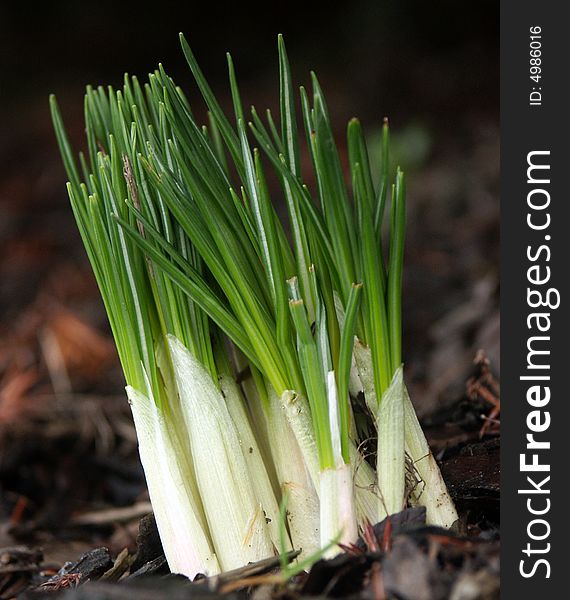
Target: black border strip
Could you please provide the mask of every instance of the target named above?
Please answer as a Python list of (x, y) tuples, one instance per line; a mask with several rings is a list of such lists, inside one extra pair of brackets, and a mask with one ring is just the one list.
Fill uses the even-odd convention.
[[(570, 574), (570, 540), (566, 539), (570, 528), (570, 501), (564, 498), (570, 487), (570, 380), (570, 331), (567, 306), (570, 265), (570, 234), (565, 231), (570, 193), (563, 177), (570, 176), (570, 131), (568, 114), (570, 107), (570, 71), (568, 67), (570, 35), (570, 24), (561, 13), (565, 3), (552, 1), (511, 0), (501, 2), (501, 317), (502, 446), (501, 509), (502, 550), (501, 555), (502, 597), (511, 600), (570, 597), (570, 592), (563, 592)], [(530, 80), (530, 27), (541, 27), (541, 79), (537, 82)], [(561, 303), (558, 309), (528, 307), (528, 288), (544, 293), (551, 288), (560, 291)], [(529, 416), (535, 409), (540, 412), (530, 417), (530, 427), (540, 428), (551, 418), (547, 431), (535, 434), (536, 439), (550, 442), (550, 449), (530, 450), (526, 448)], [(533, 155), (531, 161), (549, 165), (550, 169), (530, 171), (531, 179), (549, 179), (549, 183), (527, 182), (527, 154), (534, 151), (550, 151), (549, 155)], [(527, 369), (528, 339), (541, 334), (549, 340), (533, 340), (531, 347), (551, 353), (531, 356), (532, 362), (550, 366), (543, 369)], [(520, 473), (520, 454), (525, 453), (528, 464), (537, 453), (537, 462), (549, 466), (549, 471)], [(532, 317), (530, 330), (526, 319), (533, 312), (549, 313), (550, 331), (537, 332), (537, 320)], [(550, 215), (550, 227), (534, 231), (527, 222), (529, 212), (535, 224)], [(541, 385), (536, 407), (528, 403), (527, 390), (534, 385)], [(539, 285), (528, 283), (529, 267), (537, 265), (540, 269), (529, 272), (532, 279), (544, 278), (550, 269), (550, 281)], [(535, 211), (528, 206), (528, 193), (532, 201), (550, 202), (547, 208)], [(530, 106), (530, 93), (533, 87), (541, 93), (541, 105)], [(519, 378), (528, 375), (549, 375), (550, 381), (530, 381)], [(517, 493), (533, 487), (528, 476), (546, 493)], [(550, 387), (550, 402), (540, 402), (547, 393), (544, 387)], [(542, 245), (550, 247), (532, 260)], [(547, 509), (544, 515), (532, 515), (529, 510), (541, 511)], [(528, 528), (532, 519), (542, 519), (548, 523), (536, 522)], [(543, 540), (532, 540), (530, 534), (540, 538), (549, 532)], [(525, 579), (520, 570), (533, 574)]]

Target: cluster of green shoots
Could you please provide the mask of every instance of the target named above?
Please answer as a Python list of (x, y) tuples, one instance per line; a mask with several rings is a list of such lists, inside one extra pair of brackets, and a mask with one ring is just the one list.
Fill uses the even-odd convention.
[[(160, 66), (144, 85), (126, 76), (122, 90), (88, 87), (85, 99), (87, 150), (75, 160), (54, 97), (51, 102), (54, 125), (68, 176), (71, 205), (104, 302), (126, 380), (150, 497), (170, 569), (192, 577), (199, 573), (215, 574), (292, 549), (300, 549), (302, 557), (340, 552), (339, 544), (355, 543), (360, 529), (412, 504), (426, 506), (428, 522), (450, 527), (457, 515), (418, 422), (403, 381), (401, 360), (401, 295), (405, 224), (405, 174), (390, 172), (388, 124), (383, 125), (382, 164), (372, 170), (360, 122), (353, 118), (347, 128), (349, 178), (345, 177), (322, 90), (314, 73), (311, 94), (300, 87), (300, 128), (290, 69), (282, 37), (278, 37), (280, 96), (278, 121), (267, 111), (263, 118), (252, 108), (247, 121), (230, 55), (228, 64), (234, 116), (224, 114), (183, 36), (182, 49), (208, 109), (208, 125), (199, 125), (184, 94)], [(362, 442), (378, 437), (375, 468), (361, 453)], [(313, 172), (308, 180), (302, 170), (302, 156), (309, 156)], [(281, 220), (276, 207), (286, 205), (287, 217)], [(287, 508), (279, 511), (286, 495)]]

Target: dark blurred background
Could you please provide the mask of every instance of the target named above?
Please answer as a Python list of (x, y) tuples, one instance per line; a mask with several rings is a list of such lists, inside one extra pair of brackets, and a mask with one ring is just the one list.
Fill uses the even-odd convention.
[[(381, 119), (388, 115), (392, 126), (393, 152), (409, 175), (409, 221), (405, 278), (405, 357), (413, 399), (424, 418), (461, 399), (476, 351), (483, 348), (498, 374), (499, 106), (498, 3), (490, 1), (441, 2), (357, 0), (334, 7), (333, 3), (230, 4), (161, 1), (148, 9), (141, 4), (104, 0), (88, 3), (66, 0), (57, 2), (3, 4), (0, 25), (0, 487), (0, 520), (7, 518), (24, 528), (28, 519), (50, 523), (88, 503), (130, 504), (144, 492), (136, 462), (120, 464), (117, 458), (133, 459), (134, 441), (119, 371), (102, 308), (70, 211), (64, 187), (65, 179), (48, 116), (48, 93), (56, 93), (74, 144), (82, 145), (82, 94), (86, 83), (121, 85), (124, 71), (143, 77), (161, 61), (194, 102), (199, 100), (177, 40), (183, 30), (215, 91), (226, 106), (231, 107), (224, 52), (232, 51), (245, 101), (260, 108), (276, 108), (278, 89), (276, 35), (283, 32), (296, 81), (308, 85), (310, 69), (316, 69), (327, 97), (338, 140), (344, 140), (346, 121), (357, 114), (362, 119), (372, 146), (371, 156), (377, 157)], [(41, 496), (42, 484), (59, 491), (50, 506)], [(92, 482), (104, 478), (103, 490)]]

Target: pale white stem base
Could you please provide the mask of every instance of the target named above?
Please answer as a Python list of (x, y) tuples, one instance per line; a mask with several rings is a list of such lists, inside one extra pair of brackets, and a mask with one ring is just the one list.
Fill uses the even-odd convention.
[(305, 462), (304, 455), (298, 443), (280, 398), (274, 391), (270, 390), (269, 394), (270, 406), (268, 417), (268, 432), (271, 443), (271, 449), (279, 483), (283, 494), (287, 494), (287, 517), (292, 544), (294, 549), (302, 551), (300, 556), (301, 560), (319, 550), (319, 499)]
[(287, 389), (281, 396), (281, 403), (284, 409), (287, 420), (292, 430), (303, 455), (305, 463), (314, 486), (319, 494), (319, 467), (318, 454), (311, 416), (307, 400), (295, 392)]
[(404, 390), (402, 366), (396, 372), (389, 387), (384, 393), (378, 410), (376, 423), (378, 435), (377, 458), (377, 468), (379, 495), (379, 509), (380, 519), (401, 511), (405, 504), (405, 474), (406, 470), (405, 451)]
[(181, 402), (181, 407), (190, 442), (196, 478), (213, 544), (222, 570), (227, 571), (272, 556), (273, 548), (262, 507), (256, 496), (248, 468), (241, 449), (238, 432), (225, 404), (225, 400), (209, 374), (188, 350), (174, 336), (168, 336), (173, 368)]
[[(258, 501), (261, 505), (264, 513), (272, 542), (276, 548), (280, 548), (280, 530), (279, 523), (280, 513), (279, 508), (267, 469), (249, 419), (240, 389), (232, 378), (222, 375), (220, 379), (221, 390), (225, 397), (227, 408), (236, 427), (242, 452), (247, 465)], [(286, 546), (291, 549), (289, 540), (285, 540)]]
[(450, 496), (438, 465), (430, 449), (418, 419), (407, 390), (404, 385), (404, 413), (406, 436), (406, 450), (412, 461), (413, 467), (420, 480), (411, 493), (411, 499), (414, 504), (426, 507), (426, 519), (428, 524), (438, 525), (448, 528), (459, 518), (454, 504)]
[[(333, 541), (347, 545), (356, 542), (358, 537), (353, 480), (353, 472), (350, 465), (344, 464), (333, 469), (325, 469), (320, 472), (320, 540), (321, 548), (324, 548)], [(335, 545), (327, 550), (325, 557), (331, 557), (341, 552), (340, 548)]]
[(157, 526), (168, 565), (173, 573), (180, 573), (192, 579), (198, 574), (214, 575), (220, 573), (220, 567), (216, 556), (213, 551), (206, 525), (200, 519), (200, 511), (193, 501), (190, 483), (193, 475), (184, 465), (180, 455), (181, 449), (173, 444), (173, 424), (168, 425), (156, 406), (153, 398), (147, 397), (128, 385), (126, 391), (132, 411), (137, 435), (140, 456)]
[(357, 520), (358, 524), (361, 529), (366, 522), (375, 524), (381, 520), (379, 511), (377, 483), (375, 472), (371, 465), (364, 458), (353, 443), (350, 444), (350, 461), (353, 471), (353, 479), (355, 491), (355, 501)]
[[(420, 481), (411, 493), (411, 500), (414, 505), (426, 506), (426, 515), (428, 523), (445, 527), (450, 527), (458, 518), (454, 504), (449, 494), (438, 465), (431, 452), (405, 385), (403, 398), (404, 420), (405, 450), (411, 460)], [(370, 349), (355, 338), (354, 349), (355, 360), (367, 404), (372, 414), (377, 414), (378, 404), (375, 392)]]

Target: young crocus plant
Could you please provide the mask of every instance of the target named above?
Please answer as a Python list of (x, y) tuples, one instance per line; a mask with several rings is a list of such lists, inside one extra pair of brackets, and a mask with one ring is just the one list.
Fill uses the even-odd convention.
[[(429, 522), (450, 526), (457, 516), (405, 388), (401, 357), (401, 291), (405, 225), (405, 180), (399, 169), (390, 188), (389, 129), (384, 123), (381, 165), (371, 165), (362, 128), (355, 118), (348, 124), (348, 163), (351, 185), (347, 185), (323, 93), (312, 73), (312, 93), (299, 89), (303, 136), (298, 127), (294, 89), (283, 38), (278, 38), (280, 101), (277, 121), (268, 110), (262, 119), (254, 108), (246, 118), (231, 57), (228, 66), (234, 116), (230, 119), (222, 110), (183, 35), (182, 49), (208, 110), (207, 125), (200, 125), (184, 94), (160, 66), (143, 85), (126, 75), (122, 90), (87, 87), (85, 102), (87, 152), (75, 160), (55, 100), (51, 99), (52, 116), (66, 170), (72, 208), (103, 299), (124, 372), (148, 487), (164, 549), (171, 569), (193, 577), (198, 573), (214, 574), (294, 548), (302, 550), (297, 567), (287, 568), (287, 574), (308, 566), (313, 557), (330, 556), (357, 539), (359, 528), (404, 508), (408, 502), (426, 505)], [(377, 462), (363, 456), (359, 448), (378, 431)], [(314, 173), (308, 186), (301, 168), (303, 137)], [(274, 201), (283, 198), (288, 218), (280, 220)], [(385, 207), (390, 206), (390, 222), (384, 225)], [(369, 414), (362, 413), (362, 394)]]

